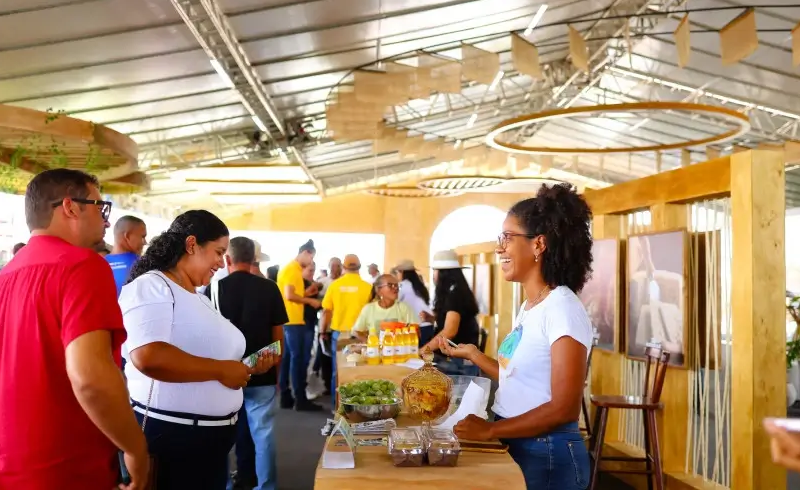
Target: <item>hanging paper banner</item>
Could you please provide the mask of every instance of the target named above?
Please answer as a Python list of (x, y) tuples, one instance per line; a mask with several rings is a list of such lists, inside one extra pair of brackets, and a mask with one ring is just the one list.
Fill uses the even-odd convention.
[(511, 34), (511, 40), (512, 64), (519, 73), (527, 75), (536, 80), (543, 80), (544, 76), (541, 68), (538, 51), (535, 45), (528, 42), (516, 34)]
[(755, 11), (752, 7), (748, 9), (720, 30), (721, 51), (722, 63), (725, 66), (734, 64), (746, 58), (752, 54), (757, 50), (759, 44), (758, 35), (756, 24)]
[(687, 13), (682, 19), (674, 32), (674, 36), (675, 40), (678, 57), (678, 66), (682, 68), (689, 64), (691, 52), (689, 15)]
[(462, 58), (462, 74), (465, 79), (470, 80), (487, 85), (491, 85), (500, 70), (500, 62), (498, 54), (480, 49), (474, 46), (467, 44), (462, 44), (461, 48)]
[(571, 26), (569, 26), (569, 50), (571, 59), (574, 66), (580, 70), (588, 73), (589, 69), (588, 62), (588, 50), (584, 39), (580, 32)]

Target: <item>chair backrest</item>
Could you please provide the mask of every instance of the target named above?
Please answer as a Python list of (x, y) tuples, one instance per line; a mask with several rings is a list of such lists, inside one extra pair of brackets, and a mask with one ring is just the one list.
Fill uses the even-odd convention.
[[(651, 402), (659, 403), (670, 357), (670, 353), (662, 349), (659, 344), (647, 344), (645, 351), (645, 357), (646, 367), (645, 372), (643, 397), (649, 397)], [(653, 374), (651, 382), (651, 370)]]
[(484, 328), (480, 328), (479, 335), (479, 350), (483, 353), (485, 353), (488, 337), (488, 331)]
[(587, 364), (585, 376), (585, 380), (588, 379), (590, 372), (592, 358), (593, 350), (599, 343), (599, 334), (595, 331), (593, 334), (591, 346), (590, 346), (587, 359)]

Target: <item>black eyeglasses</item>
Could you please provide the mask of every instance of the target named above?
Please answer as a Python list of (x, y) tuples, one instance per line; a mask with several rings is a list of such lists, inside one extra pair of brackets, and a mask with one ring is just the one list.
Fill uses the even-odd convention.
[(524, 237), (530, 239), (534, 238), (538, 235), (528, 234), (524, 234), (509, 232), (503, 232), (498, 236), (497, 241), (498, 247), (504, 249), (508, 244), (511, 238), (516, 237)]
[[(94, 200), (79, 198), (70, 197), (71, 200), (75, 202), (80, 204), (95, 205), (100, 208), (101, 215), (104, 221), (108, 221), (113, 203), (108, 201), (98, 200)], [(52, 203), (52, 208), (56, 208), (62, 205), (63, 200)]]

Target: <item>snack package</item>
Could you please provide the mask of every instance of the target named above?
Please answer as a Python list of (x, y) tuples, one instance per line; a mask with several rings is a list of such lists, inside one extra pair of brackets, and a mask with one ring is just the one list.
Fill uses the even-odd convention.
[(266, 352), (271, 352), (277, 356), (281, 356), (281, 345), (280, 341), (276, 341), (271, 344), (248, 356), (241, 361), (246, 365), (251, 368), (255, 366), (259, 357)]

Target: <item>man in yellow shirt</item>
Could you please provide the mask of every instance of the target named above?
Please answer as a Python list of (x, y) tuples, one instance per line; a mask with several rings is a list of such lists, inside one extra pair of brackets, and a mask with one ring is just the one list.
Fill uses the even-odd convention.
[(328, 336), (330, 330), (332, 365), (331, 393), (334, 409), (336, 405), (337, 371), (336, 360), (336, 347), (339, 336), (343, 334), (348, 335), (355, 324), (363, 307), (369, 302), (372, 285), (362, 279), (359, 273), (361, 265), (357, 256), (350, 254), (345, 257), (343, 263), (344, 275), (332, 282), (329, 286), (322, 302), (323, 314), (319, 325), (320, 335), (324, 338)]
[(304, 310), (305, 304), (314, 308), (320, 308), (320, 302), (315, 297), (317, 293), (316, 286), (312, 286), (306, 291), (303, 278), (303, 269), (309, 266), (313, 261), (316, 252), (313, 241), (311, 239), (300, 247), (296, 258), (278, 272), (277, 282), (282, 294), (288, 318), (288, 322), (283, 326), (283, 353), (279, 375), (279, 386), (281, 393), (280, 408), (294, 408), (299, 411), (319, 411), (321, 407), (307, 400), (305, 391), (306, 383), (306, 374), (303, 368), (303, 359), (305, 354), (302, 350), (302, 339), (305, 328)]

